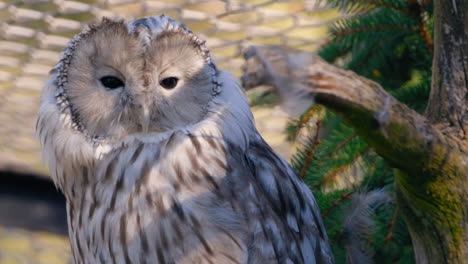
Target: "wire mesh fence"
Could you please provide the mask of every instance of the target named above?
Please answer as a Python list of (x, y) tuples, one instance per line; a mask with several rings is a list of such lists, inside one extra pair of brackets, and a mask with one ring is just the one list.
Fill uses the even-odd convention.
[(16, 1), (4, 0), (0, 6), (0, 169), (33, 172), (45, 172), (41, 165), (39, 146), (34, 135), (34, 127), (40, 90), (47, 78), (48, 72), (59, 59), (61, 50), (66, 46), (70, 38), (84, 29), (90, 23), (99, 21), (103, 17), (128, 19), (165, 14), (181, 22), (205, 40), (219, 68), (230, 71), (239, 77), (243, 60), (240, 52), (249, 44), (277, 44), (307, 50), (313, 50), (324, 41), (327, 31), (327, 25), (338, 17), (338, 12), (315, 0), (308, 1), (220, 0), (166, 0), (152, 1), (130, 0), (89, 0), (75, 1), (53, 0), (36, 0)]

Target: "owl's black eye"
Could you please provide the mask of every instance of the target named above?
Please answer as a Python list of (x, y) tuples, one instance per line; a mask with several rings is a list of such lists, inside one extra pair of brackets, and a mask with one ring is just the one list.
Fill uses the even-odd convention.
[(174, 88), (177, 84), (178, 82), (178, 78), (174, 77), (169, 77), (160, 81), (160, 85), (164, 88), (166, 89), (170, 89)]
[(102, 84), (103, 85), (107, 88), (111, 89), (115, 89), (121, 87), (125, 86), (124, 85), (123, 81), (116, 77), (112, 76), (105, 76), (100, 79), (100, 80)]

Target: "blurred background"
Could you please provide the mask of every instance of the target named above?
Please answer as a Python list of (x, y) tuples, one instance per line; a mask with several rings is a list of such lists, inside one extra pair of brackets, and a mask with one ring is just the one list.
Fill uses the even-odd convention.
[[(328, 40), (328, 26), (343, 15), (335, 7), (313, 0), (303, 1), (231, 0), (165, 0), (151, 1), (129, 0), (79, 0), (75, 1), (53, 0), (28, 0), (24, 1), (2, 0), (0, 4), (0, 263), (70, 263), (71, 259), (68, 242), (64, 199), (49, 179), (46, 168), (42, 166), (39, 145), (34, 133), (35, 119), (39, 104), (39, 94), (50, 70), (60, 58), (60, 53), (71, 37), (80, 32), (90, 23), (99, 21), (103, 17), (130, 19), (165, 14), (181, 22), (205, 40), (218, 67), (231, 72), (240, 78), (243, 61), (242, 52), (247, 46), (254, 44), (276, 44), (307, 51), (314, 51)], [(275, 98), (264, 92), (263, 87), (247, 92), (251, 101), (258, 129), (274, 149), (289, 160), (295, 151), (295, 144), (287, 140), (285, 131), (290, 117), (279, 107), (275, 105)]]

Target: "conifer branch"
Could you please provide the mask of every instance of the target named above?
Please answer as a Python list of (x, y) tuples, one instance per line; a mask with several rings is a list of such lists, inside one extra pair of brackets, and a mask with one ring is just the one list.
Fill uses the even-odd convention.
[(404, 26), (390, 25), (378, 25), (380, 26), (361, 27), (363, 28), (350, 29), (333, 32), (332, 34), (338, 37), (338, 36), (342, 36), (346, 35), (360, 32), (373, 31), (386, 30), (395, 29), (407, 31), (415, 31), (415, 29), (411, 27)]
[(407, 10), (400, 8), (391, 4), (376, 0), (361, 0), (375, 6), (380, 6), (395, 10), (407, 15), (409, 14)]
[(433, 42), (429, 32), (427, 28), (427, 26), (423, 25), (420, 28), (420, 33), (425, 42), (427, 48), (430, 54), (433, 55)]
[(311, 163), (311, 162), (315, 157), (314, 151), (320, 143), (318, 138), (320, 133), (321, 125), (322, 121), (318, 120), (316, 124), (316, 131), (314, 136), (312, 140), (314, 140), (313, 141), (310, 147), (306, 151), (306, 158), (304, 162), (301, 167), (300, 174), (300, 178), (304, 179), (306, 175), (306, 173)]
[(415, 19), (418, 29), (419, 30), (417, 30), (419, 34), (423, 39), (426, 46), (428, 50), (431, 55), (433, 54), (433, 43), (432, 38), (429, 32), (426, 24), (423, 20), (423, 13), (425, 12), (426, 6), (431, 1), (427, 1), (421, 5), (416, 1), (414, 0), (409, 0), (408, 3), (410, 7), (409, 8), (410, 12), (408, 14)]
[(387, 247), (390, 243), (390, 242), (394, 235), (393, 231), (395, 226), (398, 214), (398, 206), (397, 206), (394, 211), (394, 213), (391, 222), (387, 225), (389, 225), (389, 231), (385, 237), (384, 240), (385, 240), (385, 244)]
[(355, 192), (353, 191), (348, 191), (347, 193), (341, 194), (340, 193), (340, 198), (337, 200), (331, 200), (332, 204), (326, 209), (322, 212), (321, 216), (324, 217), (333, 209), (339, 206), (341, 202), (342, 202), (345, 200), (349, 200), (351, 199), (351, 195)]
[(350, 166), (353, 162), (354, 161), (352, 161), (331, 169), (329, 174), (325, 177), (315, 186), (314, 185), (314, 189), (318, 189), (325, 184), (329, 182), (333, 182), (339, 173), (343, 172), (344, 170)]
[(300, 131), (304, 126), (312, 117), (318, 110), (322, 108), (322, 106), (317, 104), (316, 104), (310, 108), (307, 112), (300, 116), (300, 117), (297, 121), (296, 119), (296, 124), (290, 125), (294, 127), (293, 130), (288, 132), (288, 141), (292, 141), (296, 139)]
[[(342, 149), (346, 144), (352, 140), (357, 137), (357, 133), (354, 133), (354, 134), (347, 138), (338, 145), (331, 151), (324, 156), (324, 158), (329, 158), (335, 153)], [(318, 162), (320, 163), (324, 161), (323, 159)]]
[[(356, 154), (353, 158), (353, 159), (335, 168), (331, 169), (329, 174), (320, 181), (317, 185), (312, 188), (314, 189), (318, 189), (323, 185), (329, 182), (333, 182), (337, 175), (342, 172), (347, 168), (352, 165), (354, 161), (366, 153), (371, 149), (370, 147), (366, 147), (361, 151)], [(323, 163), (323, 160), (319, 161)]]
[(417, 22), (420, 36), (422, 37), (427, 48), (432, 57), (433, 54), (433, 41), (426, 24), (424, 22), (422, 18), (422, 11), (417, 18)]
[(334, 237), (333, 235), (334, 239), (330, 242), (330, 245), (332, 248), (341, 237), (343, 233), (344, 229), (342, 228), (340, 229), (339, 230), (335, 232)]
[[(325, 42), (320, 45), (319, 46), (318, 50), (320, 50), (329, 45), (332, 43), (334, 44), (339, 42), (339, 38), (336, 37), (334, 38), (329, 37)], [(341, 57), (347, 54), (349, 52), (345, 49), (341, 49), (340, 52), (336, 53), (333, 57), (328, 59), (329, 62), (332, 63), (336, 61), (336, 59)]]
[(432, 1), (433, 0), (426, 0), (422, 5), (423, 10), (426, 10), (428, 6)]
[(376, 52), (380, 50), (382, 46), (386, 41), (385, 39), (384, 39), (380, 41), (379, 44), (374, 46), (371, 51), (367, 53), (365, 57), (360, 60), (352, 69), (357, 71), (358, 69), (368, 61), (369, 57), (371, 57)]

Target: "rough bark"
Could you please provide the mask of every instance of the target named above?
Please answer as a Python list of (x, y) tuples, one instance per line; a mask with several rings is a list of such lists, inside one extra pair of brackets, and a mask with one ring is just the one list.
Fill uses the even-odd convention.
[(430, 97), (426, 115), (429, 120), (434, 123), (445, 123), (458, 131), (461, 136), (467, 137), (468, 135), (468, 98), (468, 0), (437, 0), (435, 3), (434, 18), (436, 22), (434, 25), (434, 43), (435, 45), (433, 63), (433, 77)]
[(348, 71), (334, 67), (313, 54), (288, 50), (275, 46), (253, 47), (246, 52), (247, 62), (244, 71), (243, 81), (245, 86), (254, 86), (260, 84), (268, 84), (283, 92), (289, 87), (306, 91), (308, 97), (325, 106), (340, 116), (350, 125), (383, 157), (397, 169), (395, 185), (398, 202), (411, 234), (417, 263), (468, 263), (468, 142), (467, 138), (468, 126), (468, 78), (467, 56), (468, 26), (468, 0), (445, 1), (436, 1), (433, 79), (430, 101), (424, 117), (399, 102), (384, 90), (379, 84)]

